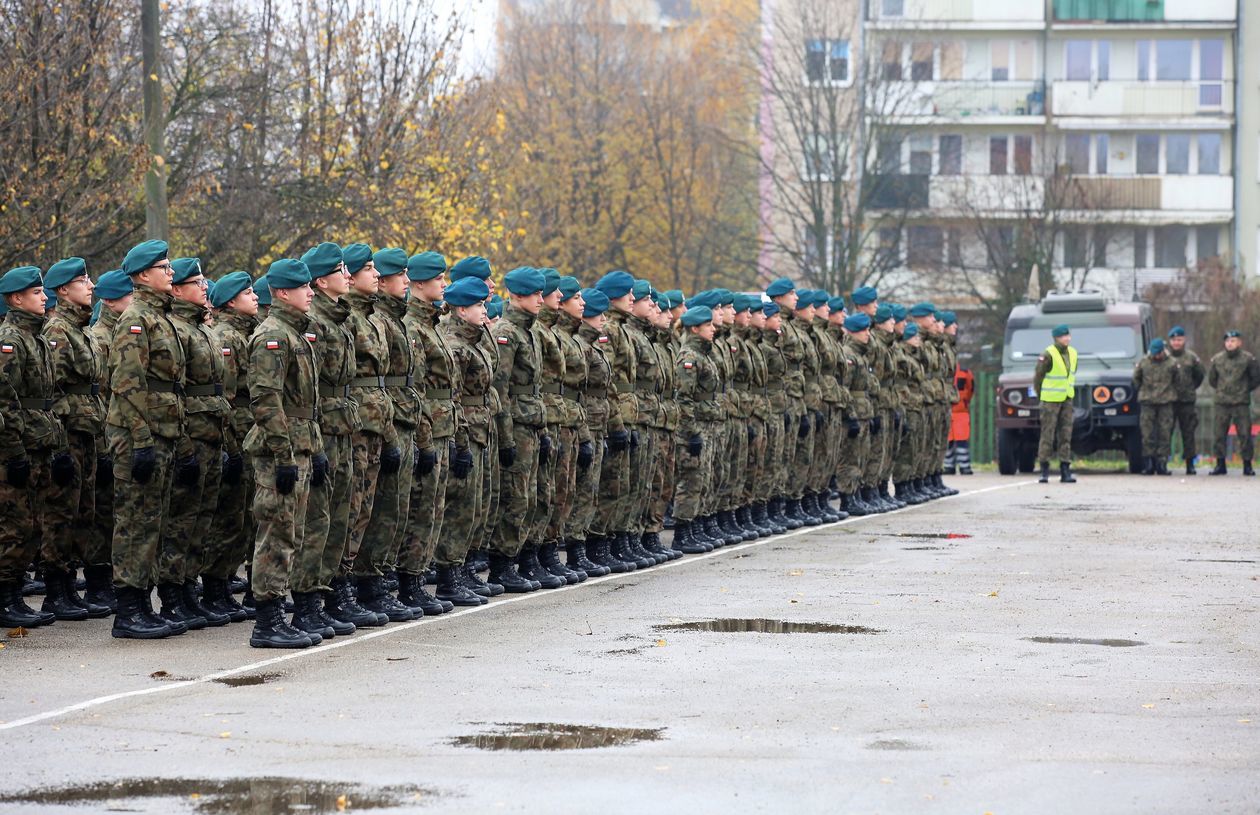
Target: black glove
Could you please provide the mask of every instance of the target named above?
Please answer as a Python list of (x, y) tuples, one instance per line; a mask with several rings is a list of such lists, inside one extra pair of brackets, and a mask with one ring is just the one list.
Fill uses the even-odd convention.
[(861, 427), (859, 420), (855, 418), (849, 418), (845, 420), (847, 432), (847, 437), (850, 439), (855, 439), (860, 435)]
[(614, 453), (619, 453), (623, 452), (628, 448), (630, 441), (630, 435), (624, 430), (618, 430), (609, 434), (607, 438), (610, 451)]
[(18, 488), (22, 488), (26, 487), (29, 481), (31, 469), (30, 462), (26, 457), (10, 459), (6, 465), (6, 480), (12, 486)]
[(750, 424), (747, 429), (747, 433), (749, 442), (753, 442), (757, 437), (757, 433), (756, 429), (754, 425)]
[(230, 485), (236, 485), (240, 483), (243, 477), (244, 465), (243, 457), (239, 453), (231, 454), (225, 453), (223, 458), (222, 473), (222, 483)]
[(693, 434), (689, 437), (687, 446), (689, 455), (693, 457), (697, 457), (702, 453), (703, 447), (703, 438), (698, 434)]
[(429, 448), (421, 450), (417, 447), (415, 453), (415, 465), (413, 475), (418, 478), (432, 473), (437, 463), (437, 454), (433, 449)]
[(327, 483), (328, 477), (330, 473), (330, 463), (326, 455), (321, 452), (312, 457), (312, 472), (311, 483), (312, 487), (320, 487)]
[(464, 480), (471, 473), (473, 465), (473, 458), (469, 449), (465, 447), (460, 447), (456, 446), (454, 454), (451, 457), (451, 473), (456, 479)]
[(894, 429), (898, 432), (902, 430), (904, 421), (903, 414), (899, 409), (893, 412)]
[(133, 450), (132, 471), (132, 477), (135, 482), (143, 485), (149, 483), (156, 469), (157, 460), (154, 448), (150, 446)]
[(814, 411), (814, 426), (816, 431), (820, 431), (825, 427), (826, 421), (825, 413), (821, 411)]
[(498, 453), (498, 457), (501, 467), (508, 468), (512, 467), (516, 460), (516, 448), (514, 447), (500, 447)]
[(799, 421), (798, 436), (800, 438), (804, 438), (809, 435), (811, 427), (809, 413), (802, 415)]
[(539, 440), (539, 465), (545, 465), (550, 459), (553, 447), (551, 437), (545, 433), (540, 435)]
[(397, 473), (401, 468), (401, 449), (397, 446), (392, 446), (387, 448), (382, 452), (380, 473), (388, 475)]
[(62, 487), (69, 486), (73, 481), (77, 472), (75, 461), (69, 452), (61, 452), (54, 456), (51, 463), (51, 479), (54, 484)]
[(196, 487), (201, 476), (201, 467), (197, 456), (194, 454), (181, 459), (176, 465), (176, 482), (181, 486), (190, 488)]
[(629, 446), (631, 450), (637, 450), (640, 445), (640, 433), (636, 430), (630, 432), (629, 441)]
[(113, 483), (113, 460), (111, 456), (104, 455), (97, 457), (97, 483), (107, 486)]
[(870, 420), (871, 431), (872, 435), (879, 435), (882, 431), (882, 422), (881, 417), (877, 415)]
[(296, 485), (298, 476), (298, 467), (294, 465), (277, 466), (275, 480), (275, 487), (277, 492), (281, 495), (288, 495), (292, 493)]
[(593, 444), (589, 441), (581, 441), (578, 446), (578, 452), (576, 460), (577, 466), (581, 471), (587, 470), (593, 462), (594, 452)]

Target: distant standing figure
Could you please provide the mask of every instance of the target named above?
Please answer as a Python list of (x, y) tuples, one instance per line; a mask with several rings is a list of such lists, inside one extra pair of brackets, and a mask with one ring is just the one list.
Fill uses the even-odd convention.
[(1251, 430), (1250, 394), (1260, 383), (1260, 365), (1252, 354), (1242, 349), (1241, 333), (1231, 329), (1224, 335), (1224, 349), (1212, 357), (1208, 373), (1208, 381), (1214, 391), (1215, 415), (1215, 437), (1214, 452), (1217, 463), (1211, 475), (1226, 475), (1226, 454), (1229, 426), (1235, 425), (1245, 475), (1254, 477), (1253, 460), (1253, 440)]

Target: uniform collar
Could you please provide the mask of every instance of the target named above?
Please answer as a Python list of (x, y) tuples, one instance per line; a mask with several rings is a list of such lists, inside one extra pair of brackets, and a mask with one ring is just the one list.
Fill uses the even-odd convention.
[(206, 308), (186, 301), (176, 299), (172, 301), (171, 309), (171, 313), (175, 316), (194, 324), (201, 324), (204, 318), (206, 312)]
[(258, 322), (256, 318), (242, 314), (233, 310), (229, 310), (224, 312), (220, 315), (220, 319), (225, 319), (229, 326), (235, 329), (246, 336), (252, 333)]
[(532, 327), (537, 318), (536, 315), (531, 314), (519, 308), (515, 309), (509, 307), (504, 314), (504, 318), (517, 327), (527, 330)]
[[(87, 326), (91, 317), (92, 308), (77, 305), (64, 300), (58, 302), (57, 314), (64, 317), (68, 322), (81, 328)], [(103, 311), (107, 309), (102, 307)]]
[(138, 300), (152, 307), (165, 312), (169, 312), (171, 308), (173, 300), (173, 296), (168, 293), (160, 292), (155, 289), (142, 285), (134, 287), (134, 300)]
[(268, 316), (273, 317), (300, 332), (305, 332), (310, 321), (308, 316), (282, 301), (275, 301), (271, 307)]
[(37, 335), (41, 332), (46, 320), (43, 315), (36, 315), (23, 310), (14, 308), (8, 311), (5, 322), (33, 335)]
[(350, 313), (350, 306), (344, 302), (344, 298), (334, 299), (317, 291), (312, 300), (312, 310), (319, 319), (330, 321), (336, 324), (344, 324)]
[(353, 312), (360, 313), (370, 313), (378, 300), (378, 296), (366, 294), (356, 291), (352, 291), (342, 296), (342, 301), (346, 303)]

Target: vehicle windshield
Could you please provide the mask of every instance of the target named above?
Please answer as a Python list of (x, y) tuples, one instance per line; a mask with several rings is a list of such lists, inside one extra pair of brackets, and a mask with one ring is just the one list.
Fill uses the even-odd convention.
[[(1100, 360), (1115, 359), (1130, 359), (1136, 356), (1137, 332), (1130, 326), (1091, 326), (1072, 328), (1072, 344), (1083, 358), (1095, 357)], [(1007, 341), (1006, 346), (1007, 358), (1015, 362), (1035, 362), (1042, 352), (1052, 341), (1049, 331), (1045, 327), (1013, 330)]]

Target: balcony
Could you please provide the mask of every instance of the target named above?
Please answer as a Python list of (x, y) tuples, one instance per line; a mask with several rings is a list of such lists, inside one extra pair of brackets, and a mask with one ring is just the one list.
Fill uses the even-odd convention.
[(867, 207), (876, 210), (907, 209), (926, 209), (929, 201), (929, 175), (871, 174), (866, 177)]
[(1237, 6), (1235, 0), (1053, 0), (1053, 20), (1055, 24), (1065, 23), (1148, 24), (1194, 22), (1225, 23), (1235, 24), (1237, 20)]
[(1103, 81), (1099, 82), (1058, 80), (1052, 84), (1051, 110), (1054, 117), (1111, 118), (1126, 119), (1143, 118), (1161, 121), (1163, 126), (1172, 126), (1174, 119), (1214, 118), (1232, 118), (1234, 112), (1233, 81)]
[(991, 217), (1030, 217), (1049, 210), (1061, 212), (1064, 221), (1117, 223), (1140, 222), (1153, 225), (1165, 223), (1202, 224), (1226, 222), (1232, 219), (1233, 197), (1233, 179), (1228, 176), (1063, 176), (1048, 179), (1034, 175), (977, 176), (901, 176), (901, 178), (927, 178), (927, 203), (921, 206), (913, 206), (919, 199), (902, 198), (889, 208), (927, 209), (935, 216), (969, 217), (984, 214)]
[(902, 0), (902, 14), (896, 15), (883, 14), (883, 10), (891, 5), (872, 0), (870, 17), (876, 28), (887, 29), (911, 28), (916, 29), (1004, 30), (1041, 29), (1045, 20), (1044, 0)]
[(1033, 125), (1044, 123), (1045, 111), (1045, 83), (1038, 81), (934, 81), (906, 82), (883, 82), (874, 92), (873, 110), (885, 121), (909, 124), (955, 123)]

